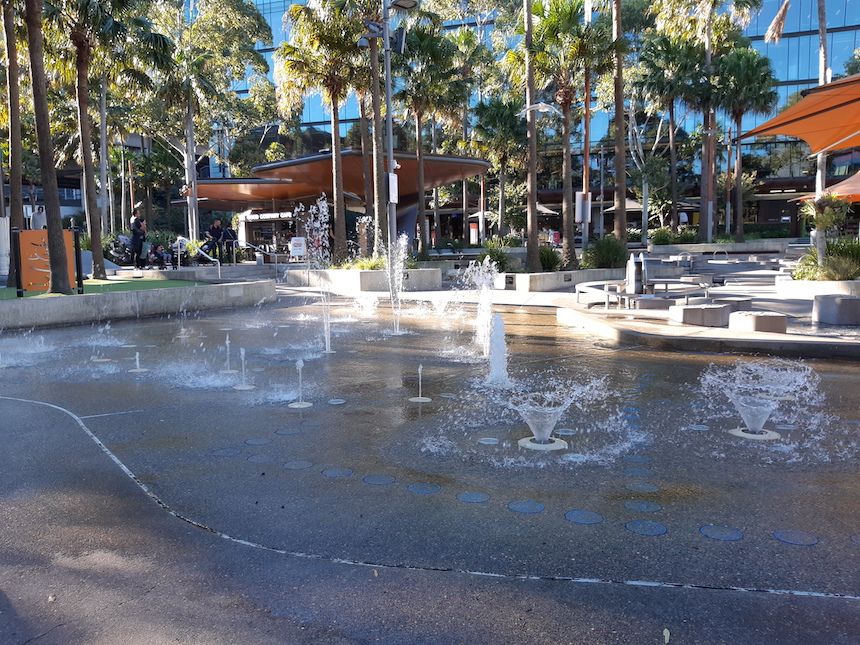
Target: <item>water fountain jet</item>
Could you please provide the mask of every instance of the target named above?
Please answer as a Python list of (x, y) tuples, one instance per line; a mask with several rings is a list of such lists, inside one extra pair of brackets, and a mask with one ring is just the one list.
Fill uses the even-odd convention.
[(423, 365), (419, 363), (418, 370), (418, 396), (412, 397), (409, 398), (409, 401), (415, 403), (427, 403), (432, 401), (432, 399), (428, 397), (423, 396), (422, 386), (423, 370)]
[(303, 387), (302, 372), (304, 365), (303, 359), (296, 360), (295, 366), (298, 374), (298, 400), (288, 404), (288, 407), (294, 409), (303, 409), (311, 407), (314, 404), (303, 400)]

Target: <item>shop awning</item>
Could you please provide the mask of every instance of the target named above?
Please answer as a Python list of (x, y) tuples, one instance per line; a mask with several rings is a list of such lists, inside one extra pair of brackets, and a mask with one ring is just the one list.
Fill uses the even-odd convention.
[(860, 146), (860, 74), (807, 90), (803, 92), (804, 97), (797, 103), (763, 124), (741, 135), (741, 139), (757, 136), (772, 135), (785, 135), (797, 137), (808, 143), (813, 153), (851, 148)]

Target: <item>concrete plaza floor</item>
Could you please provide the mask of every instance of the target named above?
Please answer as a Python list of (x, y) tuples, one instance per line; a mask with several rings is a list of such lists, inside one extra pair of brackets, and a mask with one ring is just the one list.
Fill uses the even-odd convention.
[[(321, 354), (320, 307), (313, 296), (300, 293), (258, 309), (0, 336), (0, 522), (0, 642), (92, 643), (241, 642), (427, 642), (760, 643), (856, 643), (860, 619), (858, 487), (855, 445), (859, 416), (855, 398), (860, 375), (852, 362), (811, 361), (828, 401), (827, 419), (809, 417), (819, 430), (786, 426), (783, 449), (729, 438), (724, 430), (739, 424), (736, 418), (705, 417), (697, 380), (707, 364), (732, 365), (735, 357), (612, 349), (586, 333), (558, 327), (551, 309), (504, 306), (512, 375), (540, 379), (545, 369), (571, 380), (603, 375), (615, 396), (605, 407), (572, 410), (559, 424), (577, 431), (568, 437), (574, 449), (604, 457), (576, 465), (550, 456), (517, 453), (514, 439), (528, 434), (524, 424), (476, 388), (487, 367), (472, 345), (470, 306), (412, 307), (402, 319), (407, 335), (391, 336), (385, 311), (367, 316), (345, 300), (334, 301), (332, 355)], [(233, 369), (243, 348), (250, 391), (237, 391), (241, 375), (224, 374), (228, 333)], [(298, 395), (295, 362), (302, 358), (307, 411), (287, 408)], [(430, 403), (411, 405), (419, 362)], [(131, 373), (136, 352), (146, 372)]]

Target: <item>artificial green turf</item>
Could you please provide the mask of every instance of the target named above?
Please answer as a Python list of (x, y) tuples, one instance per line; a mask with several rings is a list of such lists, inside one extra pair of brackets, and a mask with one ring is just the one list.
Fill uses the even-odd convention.
[[(140, 290), (195, 286), (196, 282), (181, 280), (126, 279), (125, 279), (123, 280), (84, 280), (84, 293), (88, 294), (112, 292)], [(13, 288), (0, 288), (0, 300), (14, 299), (17, 291)], [(39, 292), (25, 292), (25, 297), (55, 297), (57, 294), (46, 294)]]

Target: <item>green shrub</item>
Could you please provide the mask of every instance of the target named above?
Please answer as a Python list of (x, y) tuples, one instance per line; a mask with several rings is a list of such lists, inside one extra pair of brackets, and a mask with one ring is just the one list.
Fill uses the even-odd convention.
[(342, 269), (369, 270), (381, 270), (386, 268), (386, 260), (384, 256), (380, 256), (378, 257), (359, 257), (348, 260), (334, 266), (333, 268)]
[(594, 242), (585, 250), (580, 264), (582, 268), (586, 269), (595, 268), (619, 268), (625, 266), (628, 255), (626, 247), (623, 243), (610, 234)]
[(654, 230), (650, 235), (650, 241), (655, 245), (667, 245), (672, 243), (673, 239), (673, 235), (671, 229), (668, 227), (662, 227)]
[(456, 250), (460, 250), (462, 247), (462, 241), (458, 239), (448, 238), (439, 238), (435, 244), (434, 248), (439, 249), (444, 249), (448, 248)]
[(795, 270), (793, 271), (792, 276), (795, 280), (818, 280), (820, 271), (817, 261), (817, 255), (815, 249), (811, 248), (801, 257)]
[(697, 242), (698, 233), (698, 229), (694, 227), (683, 227), (679, 229), (678, 233), (673, 236), (673, 243), (678, 244), (689, 244)]
[(860, 278), (860, 263), (851, 257), (837, 256), (826, 256), (824, 265), (819, 273), (819, 279), (839, 281), (846, 280), (854, 280)]
[(543, 246), (539, 247), (539, 257), (542, 269), (545, 272), (551, 272), (558, 271), (561, 266), (561, 256), (556, 250), (549, 246)]
[(849, 258), (860, 264), (860, 241), (846, 238), (838, 240), (828, 241), (826, 254), (829, 256)]
[(495, 263), (497, 269), (501, 274), (508, 271), (510, 262), (507, 254), (500, 248), (488, 248), (478, 256), (477, 260), (479, 263), (483, 262), (485, 258), (490, 257), (491, 262)]

